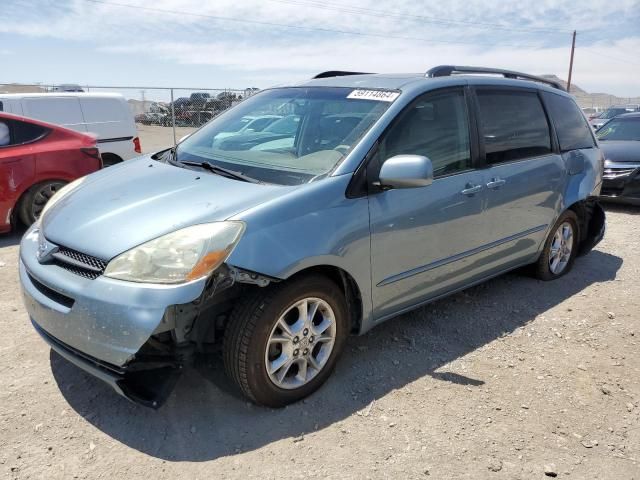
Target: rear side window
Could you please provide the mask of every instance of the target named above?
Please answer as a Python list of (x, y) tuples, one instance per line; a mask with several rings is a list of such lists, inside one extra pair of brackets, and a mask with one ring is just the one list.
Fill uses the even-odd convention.
[(587, 148), (591, 148), (595, 146), (591, 129), (582, 113), (573, 100), (567, 97), (547, 92), (542, 92), (543, 96), (547, 105), (557, 133), (560, 147), (562, 151)]
[(16, 144), (28, 143), (38, 139), (45, 135), (49, 130), (44, 127), (30, 123), (19, 121), (14, 121), (12, 126), (13, 134), (13, 143)]
[(7, 146), (18, 145), (31, 142), (39, 139), (46, 135), (50, 130), (44, 127), (25, 122), (14, 120), (1, 120), (0, 125), (0, 147)]
[(538, 95), (534, 92), (487, 90), (482, 89), (477, 91), (481, 132), (484, 142), (487, 163), (492, 164), (507, 162), (538, 156), (545, 155), (551, 152), (551, 144), (550, 131), (546, 116)]
[(2, 100), (1, 102), (0, 100), (0, 111), (4, 111), (3, 104)]

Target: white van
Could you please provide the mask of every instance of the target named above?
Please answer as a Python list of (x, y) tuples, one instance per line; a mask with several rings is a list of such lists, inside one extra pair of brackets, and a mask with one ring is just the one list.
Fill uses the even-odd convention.
[(108, 166), (134, 157), (142, 153), (133, 114), (128, 104), (122, 95), (113, 93), (74, 93), (0, 94), (0, 111), (11, 113), (41, 120), (76, 130), (95, 134), (104, 165)]

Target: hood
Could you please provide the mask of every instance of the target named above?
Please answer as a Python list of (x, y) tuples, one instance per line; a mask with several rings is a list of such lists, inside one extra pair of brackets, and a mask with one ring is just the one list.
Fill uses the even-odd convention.
[(287, 193), (298, 187), (288, 187), (248, 183), (216, 175), (208, 172), (186, 169), (155, 161), (147, 156), (111, 167), (88, 176), (82, 184), (59, 200), (44, 216), (42, 226), (45, 237), (54, 243), (106, 260), (145, 242), (184, 227), (196, 224), (224, 220), (247, 209)]
[(600, 140), (599, 143), (600, 147), (604, 154), (605, 160), (609, 160), (613, 162), (633, 162), (640, 163), (640, 141), (618, 141), (610, 140), (606, 141)]

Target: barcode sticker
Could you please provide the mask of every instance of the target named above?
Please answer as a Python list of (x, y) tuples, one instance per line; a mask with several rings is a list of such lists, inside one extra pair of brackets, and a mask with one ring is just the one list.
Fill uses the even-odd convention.
[(373, 90), (356, 89), (351, 92), (347, 97), (349, 99), (354, 99), (373, 100), (387, 102), (393, 102), (401, 93), (395, 91)]

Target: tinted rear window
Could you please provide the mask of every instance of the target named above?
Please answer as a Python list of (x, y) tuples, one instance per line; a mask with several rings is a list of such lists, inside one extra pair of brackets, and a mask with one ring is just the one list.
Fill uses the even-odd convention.
[(44, 127), (30, 123), (19, 121), (13, 121), (13, 143), (18, 144), (27, 143), (35, 140), (45, 135), (49, 130)]
[(551, 150), (551, 141), (549, 127), (544, 110), (536, 92), (486, 90), (482, 89), (477, 91), (480, 114), (480, 120), (485, 148), (487, 163), (492, 164), (511, 161), (548, 154)]
[(543, 91), (543, 95), (556, 129), (561, 150), (564, 151), (586, 148), (591, 148), (595, 145), (591, 129), (582, 113), (574, 101), (567, 97)]

